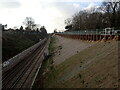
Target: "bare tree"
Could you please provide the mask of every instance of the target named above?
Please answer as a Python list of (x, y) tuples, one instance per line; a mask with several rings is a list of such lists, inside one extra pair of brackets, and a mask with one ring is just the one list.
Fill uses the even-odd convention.
[(41, 28), (40, 29), (42, 34), (47, 34), (47, 30), (46, 30), (45, 26), (41, 26)]
[(118, 10), (119, 12), (120, 6), (120, 0), (109, 0), (109, 3), (108, 0), (104, 0), (103, 5), (102, 3), (102, 8), (105, 13), (108, 13), (108, 17), (109, 17), (111, 23), (111, 27), (115, 27), (116, 26), (116, 22), (115, 24), (116, 20), (117, 15), (116, 17)]
[(42, 26), (39, 24), (34, 24), (32, 25), (33, 29), (35, 29), (36, 30)]
[(54, 29), (54, 33), (57, 33), (57, 29)]
[(65, 25), (65, 30), (66, 28), (68, 32), (69, 31), (72, 29), (72, 18), (67, 18), (65, 21), (66, 27)]
[(115, 14), (120, 8), (120, 0), (109, 0), (109, 3), (108, 0), (104, 0), (104, 2), (102, 4), (102, 10), (106, 12)]
[(27, 30), (32, 30), (35, 25), (35, 22), (33, 18), (31, 17), (26, 17), (23, 23), (25, 25), (27, 25), (25, 26), (29, 29)]
[(23, 26), (21, 26), (19, 30), (23, 31), (21, 30), (23, 30)]
[(67, 25), (71, 25), (72, 23), (72, 18), (67, 18), (65, 21), (66, 26)]
[[(88, 29), (86, 30), (93, 29), (102, 29), (108, 27), (112, 27), (119, 28), (120, 30), (120, 0), (104, 0), (104, 1), (101, 6), (93, 8), (92, 9), (88, 11), (87, 10), (79, 11), (77, 14), (76, 12), (72, 18), (72, 21), (68, 19), (66, 19), (65, 24), (67, 24), (67, 26), (65, 28), (69, 30), (67, 31), (72, 30), (83, 30)], [(72, 29), (68, 29), (71, 27), (69, 25), (71, 24), (72, 25)]]

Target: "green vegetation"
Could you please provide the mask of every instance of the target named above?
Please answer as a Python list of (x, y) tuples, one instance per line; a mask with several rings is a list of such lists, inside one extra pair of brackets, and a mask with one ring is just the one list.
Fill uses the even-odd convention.
[(3, 35), (2, 42), (3, 40), (2, 47), (2, 52), (3, 56), (2, 54), (2, 60), (3, 62), (11, 58), (19, 53), (24, 50), (37, 43), (38, 41), (39, 43), (39, 39), (42, 38), (40, 34), (29, 34), (25, 33), (27, 34), (17, 33), (12, 34), (10, 33), (4, 33), (3, 31)]
[(33, 88), (42, 88), (49, 87), (49, 85), (51, 82), (55, 82), (52, 80), (54, 80), (56, 75), (56, 71), (54, 66), (53, 63), (53, 59), (55, 47), (55, 43), (56, 39), (55, 36), (51, 36), (50, 45), (49, 43), (49, 47), (48, 50), (49, 48), (49, 53), (50, 53), (49, 57), (43, 61), (42, 65), (37, 77), (35, 82)]

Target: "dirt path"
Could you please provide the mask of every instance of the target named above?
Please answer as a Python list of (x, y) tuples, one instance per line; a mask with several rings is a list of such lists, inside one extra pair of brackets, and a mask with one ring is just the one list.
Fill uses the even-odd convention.
[(63, 62), (64, 61), (68, 58), (72, 56), (85, 49), (89, 47), (90, 47), (95, 44), (94, 42), (92, 43), (84, 41), (77, 40), (73, 39), (63, 38), (65, 37), (56, 36), (56, 47), (57, 47), (55, 52), (54, 63), (56, 65), (57, 65)]

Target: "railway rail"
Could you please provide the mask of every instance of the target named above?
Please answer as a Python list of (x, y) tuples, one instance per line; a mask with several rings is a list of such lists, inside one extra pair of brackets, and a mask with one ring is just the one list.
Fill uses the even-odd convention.
[(2, 79), (2, 86), (3, 84), (2, 89), (10, 88), (8, 89), (12, 90), (10, 89), (21, 88), (30, 88), (33, 82), (32, 82), (36, 72), (39, 66), (39, 64), (40, 66), (42, 62), (44, 57), (43, 54), (44, 56), (44, 51), (46, 47), (46, 46), (48, 43), (48, 39), (43, 43), (28, 56), (25, 57), (23, 61), (22, 59), (21, 62), (20, 62), (12, 68), (5, 72), (3, 72)]

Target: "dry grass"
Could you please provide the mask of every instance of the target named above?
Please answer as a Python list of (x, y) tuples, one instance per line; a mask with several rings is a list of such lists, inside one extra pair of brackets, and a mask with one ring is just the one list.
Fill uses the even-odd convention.
[(112, 88), (117, 87), (118, 74), (117, 67), (118, 63), (117, 65), (118, 56), (117, 52), (118, 48), (117, 45), (118, 45), (116, 41), (112, 41), (108, 42), (99, 42), (96, 44), (92, 46), (87, 48), (75, 55), (67, 59), (63, 62), (57, 66), (56, 67), (56, 75), (54, 79), (49, 85), (49, 87), (70, 88), (101, 88), (99, 87), (106, 88)]
[[(63, 62), (68, 58), (78, 53), (79, 52), (80, 52), (86, 48), (90, 47), (96, 43), (91, 43), (83, 41), (72, 39), (62, 37), (58, 36), (56, 36), (56, 45), (55, 43), (56, 47), (55, 53), (56, 52), (55, 54), (54, 61), (55, 66), (56, 65), (61, 64)], [(60, 49), (58, 48), (63, 47)]]

